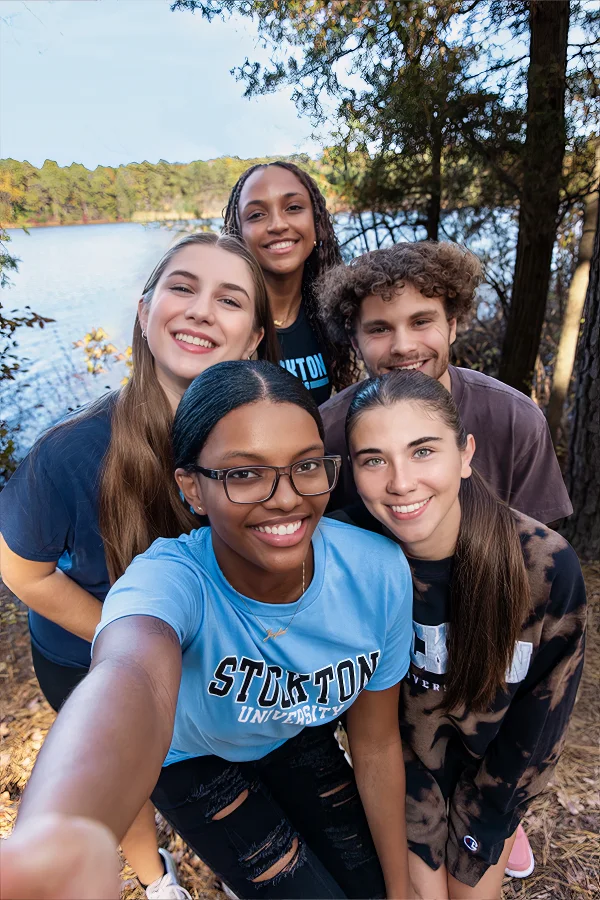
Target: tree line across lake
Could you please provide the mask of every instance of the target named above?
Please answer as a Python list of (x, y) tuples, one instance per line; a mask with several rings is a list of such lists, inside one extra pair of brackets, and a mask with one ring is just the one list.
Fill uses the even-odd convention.
[[(10, 159), (0, 160), (0, 221), (14, 225), (64, 225), (82, 223), (216, 218), (220, 216), (232, 187), (247, 167), (256, 163), (270, 161), (267, 157), (244, 160), (233, 156), (204, 161), (199, 160), (184, 164), (161, 161), (155, 164), (146, 161), (113, 167), (98, 166), (93, 171), (78, 163), (63, 167), (48, 159), (39, 169), (29, 163)], [(300, 165), (318, 180), (323, 190), (327, 192), (323, 166), (304, 155), (288, 157)]]

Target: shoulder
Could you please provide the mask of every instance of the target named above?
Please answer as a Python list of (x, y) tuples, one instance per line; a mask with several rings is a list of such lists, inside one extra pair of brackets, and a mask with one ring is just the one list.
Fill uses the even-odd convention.
[(115, 405), (115, 394), (111, 393), (85, 408), (72, 413), (41, 435), (29, 454), (32, 462), (38, 460), (47, 467), (72, 465), (75, 460), (83, 459), (88, 463), (95, 461), (100, 462), (110, 442), (112, 413)]
[[(398, 567), (410, 578), (410, 572), (406, 558), (398, 544), (384, 536), (350, 524), (350, 520), (343, 521), (327, 517), (322, 519), (319, 525), (326, 547), (341, 557), (346, 569), (362, 579), (367, 572), (370, 579), (375, 569), (381, 578), (385, 578)], [(386, 563), (390, 567), (385, 570)]]
[(517, 511), (513, 511), (515, 515), (527, 572), (531, 587), (534, 605), (545, 597), (553, 605), (562, 603), (561, 596), (565, 593), (581, 593), (583, 579), (580, 563), (575, 551), (566, 539), (557, 532), (543, 524)]
[(339, 420), (345, 421), (346, 414), (352, 400), (356, 392), (363, 382), (359, 381), (336, 394), (329, 399), (318, 408), (326, 428), (329, 424)]
[(213, 578), (208, 560), (210, 556), (210, 528), (200, 528), (186, 535), (182, 535), (178, 538), (160, 538), (154, 541), (145, 552), (136, 556), (111, 589), (109, 597), (112, 598), (116, 595), (142, 593), (157, 600), (161, 598), (166, 602), (178, 602), (185, 598), (187, 602), (201, 602), (208, 582)]
[(200, 527), (187, 534), (183, 534), (176, 538), (157, 538), (146, 551), (135, 558), (132, 565), (145, 566), (158, 562), (162, 565), (168, 564), (186, 569), (191, 573), (196, 573), (205, 570), (209, 554), (211, 548), (209, 527)]
[(499, 412), (509, 409), (516, 411), (522, 417), (541, 426), (545, 426), (545, 418), (543, 412), (530, 397), (494, 378), (478, 371), (459, 367), (450, 367), (452, 387), (452, 394), (459, 403), (469, 403), (473, 397), (489, 398), (489, 402), (494, 404), (495, 411)]

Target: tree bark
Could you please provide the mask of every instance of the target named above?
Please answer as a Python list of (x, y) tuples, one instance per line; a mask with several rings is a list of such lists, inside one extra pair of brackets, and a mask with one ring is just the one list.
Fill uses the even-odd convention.
[(437, 121), (434, 121), (434, 130), (431, 148), (432, 154), (431, 191), (427, 206), (427, 236), (428, 240), (438, 241), (441, 208), (441, 191), (442, 179), (441, 172), (442, 138), (441, 130)]
[(553, 442), (556, 446), (557, 439), (563, 416), (565, 400), (570, 386), (587, 287), (589, 280), (590, 266), (593, 250), (595, 229), (598, 216), (598, 211), (600, 180), (600, 141), (596, 142), (596, 158), (594, 174), (594, 187), (586, 199), (582, 234), (579, 246), (577, 267), (571, 282), (557, 351), (552, 388), (547, 411), (547, 418)]
[(584, 312), (584, 325), (578, 352), (573, 423), (569, 449), (567, 476), (567, 485), (574, 508), (573, 514), (565, 523), (561, 533), (570, 541), (581, 558), (586, 561), (600, 559), (600, 215), (597, 226)]
[(561, 175), (565, 146), (565, 116), (564, 111), (569, 15), (569, 0), (531, 0), (530, 5), (530, 60), (528, 74), (527, 128), (524, 151), (523, 176), (519, 215), (519, 229), (511, 304), (508, 317), (500, 368), (500, 379), (525, 393), (530, 394), (534, 368), (542, 331), (551, 271), (552, 252), (555, 240)]

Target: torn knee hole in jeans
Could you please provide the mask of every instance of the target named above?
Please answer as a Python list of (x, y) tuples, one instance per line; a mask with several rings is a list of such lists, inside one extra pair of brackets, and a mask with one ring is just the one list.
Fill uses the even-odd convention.
[(324, 830), (334, 846), (340, 853), (342, 861), (349, 871), (363, 865), (373, 859), (375, 854), (373, 844), (354, 830), (351, 825), (329, 826)]
[(225, 807), (212, 816), (212, 821), (217, 821), (226, 817), (232, 813), (243, 804), (249, 795), (249, 790), (245, 789), (238, 797)]
[(231, 765), (211, 780), (196, 787), (191, 800), (204, 800), (203, 814), (206, 822), (217, 820), (231, 813), (246, 800), (253, 787), (242, 774), (237, 765)]
[(344, 805), (357, 797), (357, 790), (354, 781), (347, 781), (340, 785), (319, 795), (321, 799), (328, 800), (328, 805), (334, 808)]
[(249, 852), (240, 860), (241, 866), (245, 869), (249, 880), (256, 883), (263, 883), (268, 882), (275, 884), (284, 877), (290, 874), (305, 861), (305, 845), (299, 841), (298, 835), (286, 820), (281, 820), (279, 824), (263, 839), (251, 847)]

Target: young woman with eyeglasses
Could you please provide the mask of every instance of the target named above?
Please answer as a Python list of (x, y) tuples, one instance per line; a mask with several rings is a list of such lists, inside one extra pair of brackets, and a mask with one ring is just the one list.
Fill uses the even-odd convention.
[[(133, 334), (133, 373), (127, 385), (66, 420), (41, 438), (0, 494), (2, 576), (7, 586), (29, 607), (33, 663), (43, 694), (56, 711), (89, 670), (92, 638), (100, 619), (103, 601), (111, 584), (120, 576), (136, 554), (143, 552), (158, 536), (176, 536), (197, 527), (198, 521), (181, 499), (172, 475), (170, 433), (174, 412), (185, 389), (197, 375), (218, 361), (245, 358), (254, 353), (276, 361), (277, 345), (261, 270), (245, 246), (238, 239), (210, 234), (187, 235), (167, 251), (156, 266), (142, 292)], [(148, 802), (123, 842), (123, 851), (146, 889), (147, 896), (159, 900), (185, 898), (190, 894), (178, 884), (172, 858), (163, 850), (157, 850), (153, 807)]]
[[(208, 517), (211, 526), (174, 539), (158, 540), (130, 566), (109, 593), (95, 640), (91, 673), (68, 700), (38, 761), (24, 796), (14, 841), (21, 848), (45, 814), (66, 816), (66, 830), (83, 840), (77, 816), (95, 820), (119, 838), (159, 778), (151, 799), (174, 828), (240, 898), (407, 897), (407, 855), (404, 820), (404, 779), (397, 710), (399, 685), (408, 668), (411, 625), (411, 577), (401, 549), (388, 540), (322, 517), (341, 459), (324, 455), (322, 423), (313, 399), (298, 379), (266, 362), (228, 362), (202, 373), (184, 394), (174, 419), (173, 438), (177, 482), (191, 507)], [(354, 768), (349, 766), (335, 739), (333, 726), (345, 712)], [(60, 885), (68, 877), (65, 853), (59, 853), (53, 873)], [(97, 890), (110, 869), (110, 852), (97, 870)]]

